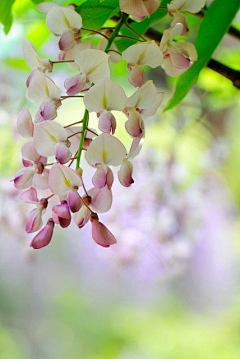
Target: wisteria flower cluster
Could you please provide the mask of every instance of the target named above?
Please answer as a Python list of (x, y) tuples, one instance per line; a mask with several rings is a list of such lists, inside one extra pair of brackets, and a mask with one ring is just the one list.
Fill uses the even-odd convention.
[[(21, 148), (23, 166), (14, 176), (14, 184), (16, 188), (25, 190), (20, 197), (23, 202), (32, 204), (36, 207), (29, 213), (26, 228), (27, 233), (39, 231), (31, 241), (31, 247), (38, 249), (50, 244), (55, 224), (64, 228), (70, 225), (72, 218), (80, 229), (90, 220), (92, 227), (92, 236), (95, 242), (105, 248), (117, 242), (115, 237), (99, 219), (99, 214), (109, 210), (112, 203), (112, 188), (114, 177), (111, 167), (118, 167), (118, 179), (123, 186), (130, 187), (134, 181), (132, 177), (133, 167), (131, 160), (139, 153), (145, 130), (145, 120), (156, 113), (163, 100), (163, 94), (158, 92), (152, 80), (145, 81), (144, 64), (153, 68), (162, 66), (169, 75), (176, 76), (185, 71), (197, 57), (196, 51), (193, 44), (182, 41), (174, 41), (175, 36), (187, 34), (186, 16), (179, 11), (197, 12), (203, 5), (204, 1), (193, 1), (173, 0), (168, 6), (168, 13), (173, 19), (170, 29), (165, 30), (160, 46), (154, 41), (146, 41), (139, 37), (139, 43), (128, 47), (121, 55), (117, 50), (114, 41), (122, 27), (127, 21), (129, 14), (139, 21), (156, 11), (159, 6), (158, 0), (140, 1), (133, 0), (127, 1), (120, 0), (120, 7), (123, 12), (121, 20), (114, 30), (105, 33), (97, 48), (87, 37), (82, 36), (82, 18), (75, 10), (74, 4), (66, 7), (47, 2), (37, 5), (39, 11), (46, 13), (46, 26), (59, 40), (58, 44), (60, 51), (58, 62), (41, 58), (33, 45), (24, 39), (22, 47), (27, 64), (32, 70), (26, 82), (27, 88), (26, 98), (30, 101), (40, 105), (33, 119), (28, 109), (24, 108), (18, 116), (17, 127), (19, 134), (29, 141)], [(82, 119), (64, 127), (56, 121), (62, 101), (73, 97), (82, 97), (85, 109)], [(109, 61), (118, 62), (121, 57), (127, 62), (127, 67), (130, 72), (128, 80), (137, 90), (128, 98), (123, 88), (112, 80)], [(65, 80), (64, 85), (67, 94), (62, 95), (62, 91), (46, 73), (51, 73), (55, 64), (65, 61), (77, 73)], [(132, 140), (130, 149), (126, 149), (123, 143), (114, 135), (119, 121), (115, 116), (115, 111), (122, 112), (126, 115), (125, 130)], [(87, 190), (84, 184), (84, 171), (79, 165), (84, 151), (87, 164), (96, 169), (92, 179), (93, 187)], [(53, 195), (59, 198), (59, 204), (52, 206), (52, 214), (44, 228), (42, 218)], [(89, 127), (89, 114), (92, 112), (97, 114), (99, 135), (96, 130)], [(50, 190), (48, 198), (38, 199), (37, 189)], [(55, 157), (55, 163), (48, 163), (51, 156)]]

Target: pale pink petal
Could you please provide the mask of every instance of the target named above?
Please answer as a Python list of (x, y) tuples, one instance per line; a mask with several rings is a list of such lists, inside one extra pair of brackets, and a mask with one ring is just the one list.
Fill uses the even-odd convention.
[(65, 30), (67, 31), (63, 32), (61, 36), (58, 44), (61, 51), (66, 51), (74, 47), (75, 43), (74, 33), (70, 30)]
[(14, 178), (14, 186), (19, 189), (24, 189), (30, 187), (32, 183), (32, 180), (33, 176), (36, 172), (36, 170), (32, 167), (24, 167), (17, 171), (17, 172)]
[(50, 218), (47, 223), (45, 227), (38, 232), (38, 233), (32, 240), (30, 244), (31, 247), (35, 249), (39, 249), (49, 244), (52, 238), (54, 226), (54, 221)]
[(61, 143), (57, 143), (54, 148), (54, 154), (56, 159), (60, 164), (64, 164), (68, 162), (71, 159), (72, 155), (72, 154), (69, 149), (65, 144)]
[(73, 218), (78, 227), (81, 228), (89, 221), (90, 217), (90, 213), (89, 209), (85, 206), (82, 206), (80, 210), (78, 212), (74, 213)]
[(33, 183), (36, 187), (41, 189), (44, 190), (49, 188), (48, 180), (49, 174), (49, 170), (45, 169), (44, 170), (42, 174), (34, 174), (33, 179)]
[(162, 52), (159, 47), (155, 42), (156, 41), (148, 41), (150, 42), (146, 42), (132, 45), (125, 50), (124, 50), (122, 54), (122, 58), (127, 61), (127, 62), (130, 66), (139, 65), (147, 65), (153, 68), (160, 66), (163, 60), (163, 56)]
[(53, 219), (56, 224), (60, 224), (61, 227), (64, 228), (68, 227), (70, 225), (71, 221), (71, 215), (68, 204), (67, 205), (66, 201), (62, 201), (64, 202), (59, 205), (56, 205), (52, 207), (52, 211)]
[(93, 177), (92, 180), (93, 185), (98, 188), (103, 188), (106, 184), (109, 190), (110, 190), (112, 186), (114, 178), (111, 170), (107, 165), (103, 165), (99, 168), (98, 168)]
[(84, 75), (76, 74), (78, 75), (74, 75), (64, 81), (64, 86), (67, 90), (67, 94), (70, 96), (74, 96), (76, 94), (81, 92), (84, 88), (86, 84), (87, 80), (85, 75)]
[(205, 4), (206, 0), (172, 0), (167, 6), (170, 12), (178, 10), (181, 11), (187, 11), (192, 13), (196, 13), (200, 11), (201, 9)]
[(40, 155), (37, 151), (35, 147), (34, 141), (31, 141), (24, 144), (21, 149), (22, 157), (23, 159), (28, 161), (28, 160), (32, 162), (32, 163), (36, 163), (36, 162), (40, 161)]
[(137, 137), (141, 135), (143, 133), (144, 127), (143, 121), (141, 116), (139, 112), (137, 111), (131, 111), (131, 112), (128, 119), (125, 124), (126, 131), (127, 131), (129, 135), (133, 137)]
[(31, 188), (21, 194), (20, 199), (22, 201), (26, 203), (30, 203), (35, 204), (39, 203), (38, 197), (37, 196), (37, 192), (35, 188), (31, 187)]
[(82, 201), (78, 193), (74, 190), (70, 189), (68, 192), (67, 199), (66, 197), (67, 203), (70, 209), (73, 213), (79, 211), (82, 205)]
[(37, 116), (38, 114), (38, 120), (34, 122), (40, 122), (44, 120), (54, 120), (57, 116), (56, 103), (50, 99), (47, 100), (41, 104)]
[(38, 152), (39, 153), (43, 156), (49, 156), (54, 155), (54, 153), (55, 145), (59, 142), (66, 143), (68, 134), (67, 133), (63, 127), (63, 126), (56, 122), (52, 121), (45, 121), (37, 124), (35, 124), (34, 133), (34, 143)]
[(93, 185), (98, 188), (102, 188), (106, 185), (107, 181), (107, 166), (104, 166), (104, 165), (99, 168), (98, 168), (93, 177), (92, 180)]
[(118, 172), (118, 177), (119, 181), (123, 186), (127, 187), (131, 186), (132, 183), (134, 183), (132, 176), (133, 167), (131, 162), (125, 159), (122, 163), (119, 171)]
[(177, 11), (178, 12), (174, 12), (173, 15), (174, 17), (172, 22), (171, 23), (171, 28), (173, 28), (177, 23), (181, 23), (183, 26), (183, 27), (182, 31), (181, 36), (187, 36), (189, 32), (188, 24), (187, 23), (187, 19), (186, 15)]
[(88, 191), (88, 195), (91, 197), (91, 201), (90, 205), (92, 209), (98, 213), (102, 213), (106, 212), (111, 208), (112, 202), (112, 191), (108, 189), (108, 187), (107, 185), (102, 188), (99, 188), (101, 189), (95, 187), (91, 189)]
[(129, 83), (135, 87), (140, 87), (144, 84), (145, 78), (145, 74), (143, 68), (140, 66), (134, 66), (132, 69), (128, 78)]
[(61, 165), (57, 163), (55, 163), (51, 168), (49, 175), (49, 186), (52, 192), (57, 195), (62, 199), (66, 199), (69, 190), (76, 189), (81, 186), (82, 186), (82, 181), (80, 176), (77, 172), (70, 168), (63, 165)]
[(126, 150), (124, 146), (121, 141), (109, 134), (103, 133), (94, 139), (89, 146), (86, 154), (86, 158), (89, 164), (97, 168), (101, 164), (105, 164), (115, 166), (119, 166), (122, 160), (126, 154)]
[(71, 29), (78, 30), (82, 27), (82, 19), (80, 15), (74, 10), (68, 7), (59, 6), (54, 4), (53, 5), (49, 10), (47, 13), (46, 20), (46, 24), (47, 26), (50, 31), (57, 35), (61, 35), (64, 31)]
[[(75, 60), (75, 58), (78, 52), (81, 51), (92, 48), (96, 48), (95, 47), (90, 40), (88, 41), (84, 41), (77, 43), (75, 41), (75, 43), (74, 47), (67, 51), (60, 51), (59, 58), (59, 60)], [(69, 67), (72, 69), (80, 71), (78, 70), (80, 70), (78, 65), (75, 63), (69, 62)]]
[(154, 101), (149, 107), (150, 108), (141, 111), (141, 115), (143, 119), (145, 119), (156, 114), (156, 113), (164, 98), (164, 93), (158, 93)]
[(86, 75), (88, 80), (96, 84), (97, 83), (106, 77), (106, 78), (110, 78), (109, 55), (104, 52), (100, 50), (91, 49), (87, 49), (82, 51), (81, 51), (76, 55), (75, 59), (75, 63), (79, 66), (80, 72), (81, 73)]
[(17, 119), (17, 129), (19, 134), (23, 137), (27, 139), (32, 139), (33, 135), (33, 128), (34, 128), (33, 124), (32, 117), (28, 109), (24, 108), (23, 108), (19, 115)]
[(158, 9), (159, 5), (159, 0), (119, 0), (119, 5), (122, 11), (133, 16), (135, 18), (142, 19), (146, 16), (148, 16), (153, 13)]
[(174, 67), (170, 58), (170, 56), (166, 58), (165, 58), (163, 62), (162, 67), (165, 71), (167, 75), (174, 77), (178, 76), (185, 72), (188, 69), (182, 68), (184, 69), (178, 69), (175, 67)]
[(30, 101), (34, 102), (41, 103), (45, 101), (50, 98), (50, 99), (55, 100), (59, 100), (61, 95), (61, 91), (50, 78), (45, 75), (44, 75), (42, 71), (38, 69), (36, 69), (32, 71), (32, 73), (31, 78), (28, 84), (28, 88), (26, 96)]
[(116, 121), (115, 117), (111, 114), (112, 113), (108, 111), (104, 111), (100, 114), (99, 119), (99, 123), (98, 127), (102, 132), (106, 133), (110, 133), (114, 134), (115, 133), (116, 125)]
[(133, 159), (135, 157), (139, 154), (142, 148), (143, 143), (144, 139), (144, 133), (138, 137), (134, 137), (132, 142), (131, 147), (129, 152), (128, 157), (129, 158)]
[(27, 224), (25, 229), (27, 233), (31, 233), (36, 231), (40, 229), (41, 228), (43, 223), (42, 220), (42, 208), (35, 208), (29, 213), (27, 221)]
[(99, 113), (105, 110), (109, 111), (114, 110), (122, 111), (125, 107), (127, 102), (127, 98), (125, 93), (121, 86), (107, 78), (99, 82), (95, 85), (88, 91), (84, 97), (84, 103), (89, 112), (93, 112), (94, 111)]
[(93, 239), (95, 242), (103, 247), (108, 247), (111, 245), (116, 243), (116, 240), (112, 233), (109, 231), (107, 227), (97, 220), (91, 217), (92, 231), (92, 235)]
[(143, 85), (128, 99), (126, 107), (132, 107), (142, 109), (146, 109), (152, 104), (156, 97), (157, 91), (155, 86), (151, 80), (149, 80)]
[(178, 50), (184, 54), (193, 62), (197, 60), (198, 56), (196, 49), (193, 43), (192, 43), (185, 41), (179, 41), (175, 43), (174, 42), (174, 47), (178, 49)]
[(169, 50), (169, 53), (171, 61), (174, 67), (178, 69), (188, 69), (190, 65), (190, 60), (184, 56), (176, 49), (173, 48)]
[(22, 48), (23, 54), (25, 58), (27, 64), (29, 68), (34, 69), (34, 68), (38, 68), (43, 71), (49, 70), (50, 73), (52, 70), (52, 65), (50, 61), (46, 59), (41, 58), (39, 54), (37, 52), (35, 48), (31, 42), (25, 39), (24, 39), (22, 44)]

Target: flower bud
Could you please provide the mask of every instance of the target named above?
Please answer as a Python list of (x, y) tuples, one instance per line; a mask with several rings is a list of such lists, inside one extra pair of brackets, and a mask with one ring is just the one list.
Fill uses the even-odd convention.
[(43, 247), (48, 245), (50, 242), (52, 237), (54, 226), (54, 222), (52, 218), (50, 218), (47, 223), (45, 227), (39, 231), (37, 235), (33, 238), (29, 246), (35, 249), (39, 249)]
[(99, 223), (98, 216), (95, 214), (97, 213), (93, 213), (90, 218), (92, 226), (92, 235), (93, 239), (95, 242), (103, 247), (108, 247), (111, 245), (116, 243), (116, 240), (112, 233), (111, 233), (105, 225), (100, 222)]

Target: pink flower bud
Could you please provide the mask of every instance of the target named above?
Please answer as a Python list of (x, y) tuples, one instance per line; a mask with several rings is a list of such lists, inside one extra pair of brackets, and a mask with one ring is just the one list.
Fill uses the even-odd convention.
[(98, 216), (94, 213), (95, 214), (91, 214), (91, 218), (90, 218), (92, 225), (92, 235), (93, 239), (95, 242), (103, 247), (108, 247), (111, 245), (116, 243), (116, 240), (112, 233), (107, 229), (107, 227), (98, 220)]
[(64, 228), (68, 227), (70, 225), (71, 221), (71, 216), (70, 211), (68, 205), (66, 201), (61, 201), (63, 202), (59, 205), (55, 205), (52, 209), (53, 219), (56, 224), (60, 224), (61, 227)]
[(77, 191), (69, 189), (67, 197), (67, 202), (69, 207), (72, 212), (78, 212), (82, 205), (82, 203), (81, 199)]
[(50, 218), (47, 223), (45, 227), (39, 231), (37, 235), (33, 238), (30, 244), (31, 247), (35, 249), (39, 249), (43, 247), (48, 245), (50, 242), (52, 237), (54, 226), (54, 222), (52, 218)]
[(132, 176), (133, 167), (131, 162), (127, 160), (123, 160), (122, 164), (121, 165), (120, 169), (118, 172), (118, 177), (119, 181), (123, 186), (127, 187), (131, 186), (132, 183), (134, 183)]

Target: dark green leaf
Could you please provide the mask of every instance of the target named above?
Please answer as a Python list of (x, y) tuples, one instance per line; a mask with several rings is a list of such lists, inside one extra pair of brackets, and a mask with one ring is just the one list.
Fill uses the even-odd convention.
[(10, 30), (12, 23), (13, 19), (12, 12), (12, 6), (15, 0), (0, 0), (0, 21), (4, 26), (4, 31), (7, 35)]
[(196, 82), (200, 72), (208, 63), (213, 53), (224, 35), (227, 31), (239, 8), (239, 0), (232, 0), (226, 3), (226, 0), (215, 0), (209, 7), (200, 25), (195, 44), (198, 55), (198, 60), (191, 66), (189, 70), (179, 77), (176, 87), (174, 96), (165, 110), (169, 110), (179, 104)]
[(101, 0), (92, 0), (86, 2), (80, 6), (76, 8), (76, 11), (82, 16), (83, 22), (83, 27), (89, 28), (95, 30), (96, 30), (100, 29), (109, 18), (114, 15), (120, 10), (119, 5), (119, 1), (117, 0), (106, 0), (102, 2), (99, 1)]

